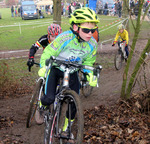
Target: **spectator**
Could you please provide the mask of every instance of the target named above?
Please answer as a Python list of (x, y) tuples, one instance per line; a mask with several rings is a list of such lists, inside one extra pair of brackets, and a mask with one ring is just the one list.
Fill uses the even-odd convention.
[(89, 7), (89, 1), (87, 0), (86, 1), (85, 7)]
[(133, 15), (134, 11), (133, 13), (134, 7), (135, 5), (133, 0), (131, 0), (130, 3), (131, 15)]
[(101, 1), (97, 1), (96, 6), (96, 13), (98, 14), (102, 14), (102, 11), (103, 7)]
[(106, 2), (104, 6), (104, 15), (107, 15), (108, 13), (108, 2)]
[(21, 16), (22, 18), (22, 6), (20, 6), (20, 10)]
[(20, 18), (20, 5), (18, 8), (18, 15)]
[(17, 17), (17, 6), (15, 6), (15, 17)]
[(69, 19), (71, 16), (70, 16), (72, 12), (71, 5), (73, 4), (70, 4), (69, 6), (68, 15)]
[(11, 11), (11, 16), (14, 17), (14, 6), (12, 4)]
[(114, 9), (115, 7), (115, 15), (119, 14), (118, 13), (117, 8), (117, 2), (115, 1), (114, 5), (115, 5)]
[(120, 1), (118, 0), (117, 7), (117, 11), (119, 18), (121, 17), (122, 5)]
[(139, 2), (136, 0), (135, 2), (134, 13), (136, 18), (137, 18), (139, 10)]
[(65, 17), (66, 12), (65, 5), (63, 8), (63, 14)]

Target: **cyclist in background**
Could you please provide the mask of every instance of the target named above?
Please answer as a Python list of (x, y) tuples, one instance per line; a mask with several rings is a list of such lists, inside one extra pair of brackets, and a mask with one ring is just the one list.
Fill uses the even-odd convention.
[[(119, 38), (120, 36), (120, 41), (126, 41), (125, 48), (127, 58), (126, 56), (125, 60), (126, 59), (128, 58), (129, 54), (128, 45), (129, 39), (127, 30), (125, 30), (125, 28), (123, 24), (120, 24), (118, 27), (118, 31), (116, 35), (113, 43), (112, 46), (116, 46), (115, 45)], [(119, 43), (118, 44), (119, 46)]]
[[(45, 67), (45, 63), (46, 59), (48, 59), (52, 56), (54, 56), (62, 60), (70, 61), (82, 64), (82, 65), (86, 65), (93, 66), (93, 65), (96, 60), (97, 45), (97, 41), (94, 39), (93, 34), (97, 28), (96, 24), (100, 21), (97, 18), (97, 16), (94, 11), (88, 8), (84, 7), (83, 8), (75, 10), (71, 16), (70, 20), (69, 21), (71, 25), (71, 30), (64, 32), (57, 37), (52, 43), (48, 45), (41, 56), (41, 58), (40, 62), (41, 68), (38, 72), (39, 76), (44, 76), (46, 71)], [(63, 77), (63, 68), (60, 68), (52, 67), (48, 76), (46, 86), (45, 93), (41, 100), (42, 105), (47, 106), (48, 106), (54, 102), (55, 98), (55, 92), (57, 84), (58, 79), (62, 77)], [(80, 84), (77, 71), (74, 71), (70, 76), (70, 88), (76, 92), (78, 94), (79, 94)], [(95, 87), (97, 83), (97, 79), (93, 80), (93, 73), (89, 70), (85, 70), (85, 72), (88, 72), (87, 79), (89, 81), (89, 85)], [(76, 113), (76, 109), (73, 103), (72, 108), (71, 118), (73, 122)], [(66, 119), (63, 131), (66, 131), (68, 126), (68, 119), (66, 115)]]
[(47, 30), (48, 34), (42, 36), (36, 43), (31, 46), (29, 53), (29, 58), (27, 62), (27, 64), (30, 68), (31, 67), (34, 65), (34, 56), (36, 52), (39, 48), (39, 47), (43, 47), (44, 50), (45, 48), (48, 44), (50, 44), (61, 32), (62, 34), (62, 30), (61, 27), (57, 24), (50, 24), (52, 25), (48, 26)]

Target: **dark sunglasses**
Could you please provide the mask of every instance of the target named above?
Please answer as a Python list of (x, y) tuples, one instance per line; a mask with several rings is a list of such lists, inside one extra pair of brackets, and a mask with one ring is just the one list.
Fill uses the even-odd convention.
[(89, 33), (91, 30), (92, 35), (98, 27), (96, 25), (95, 28), (91, 29), (87, 28), (88, 27), (83, 27), (79, 25), (77, 26), (80, 27), (84, 33)]

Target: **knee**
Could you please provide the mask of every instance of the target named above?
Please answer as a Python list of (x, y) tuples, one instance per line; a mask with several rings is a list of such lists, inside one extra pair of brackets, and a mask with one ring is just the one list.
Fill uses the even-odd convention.
[(48, 105), (48, 106), (52, 104), (53, 103), (55, 99), (54, 98), (50, 98), (45, 95), (41, 98), (42, 105)]

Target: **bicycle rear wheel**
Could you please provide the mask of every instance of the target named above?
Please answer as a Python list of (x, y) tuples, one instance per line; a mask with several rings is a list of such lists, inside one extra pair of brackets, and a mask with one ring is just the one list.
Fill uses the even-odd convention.
[(30, 105), (28, 114), (26, 126), (27, 128), (31, 127), (31, 125), (34, 120), (35, 113), (38, 107), (38, 99), (41, 98), (42, 94), (43, 96), (44, 89), (43, 91), (44, 87), (42, 84), (43, 84), (43, 80), (41, 78), (36, 85), (34, 93), (30, 101)]
[[(71, 90), (66, 90), (64, 93), (65, 98), (64, 99), (61, 104), (60, 112), (58, 116), (60, 117), (57, 119), (58, 129), (60, 136), (60, 144), (62, 144), (66, 143), (67, 139), (69, 141), (74, 141), (74, 143), (81, 144), (82, 142), (83, 137), (84, 119), (83, 111), (82, 106), (79, 95), (75, 92)], [(66, 132), (63, 131), (63, 127), (65, 122), (66, 117), (66, 113), (69, 113), (67, 114), (68, 122), (68, 128)], [(71, 113), (75, 110), (76, 112), (75, 117), (72, 122), (71, 117)], [(73, 108), (72, 107), (74, 104), (75, 108), (74, 110)]]
[(122, 66), (123, 58), (123, 56), (121, 52), (119, 50), (118, 53), (115, 54), (114, 62), (116, 70), (120, 70)]

